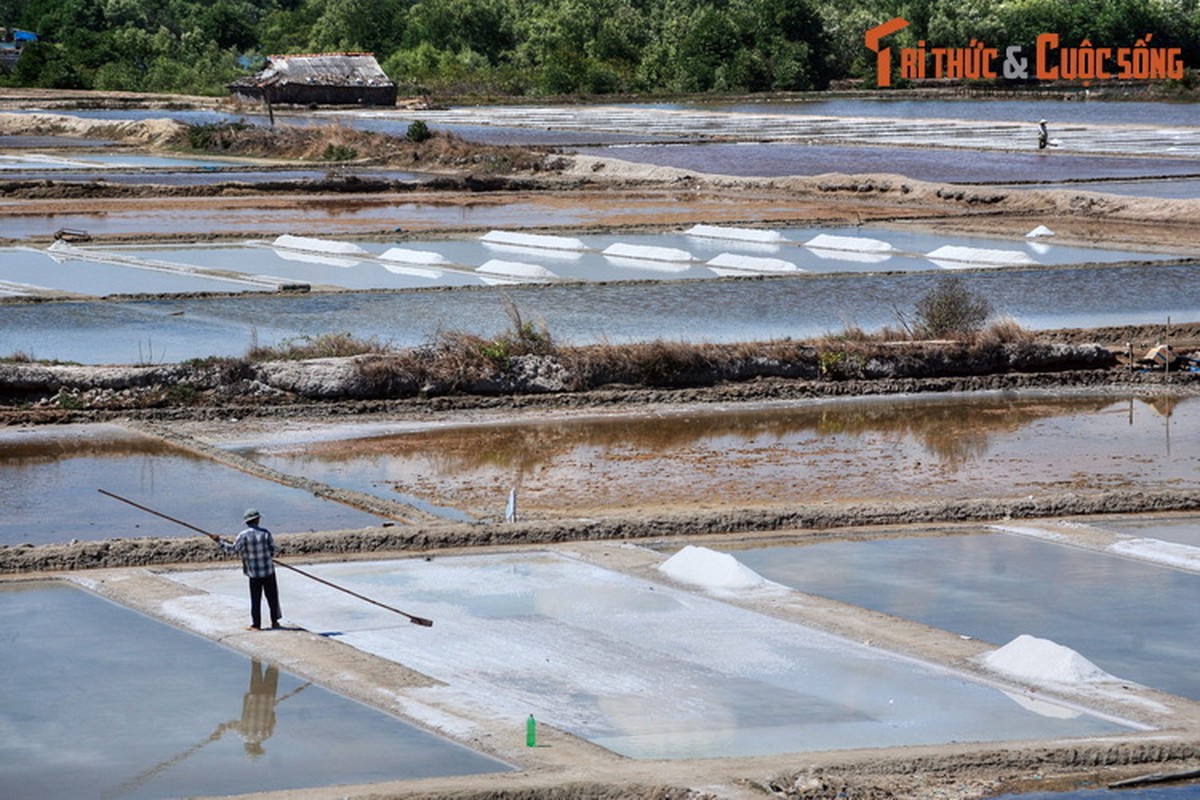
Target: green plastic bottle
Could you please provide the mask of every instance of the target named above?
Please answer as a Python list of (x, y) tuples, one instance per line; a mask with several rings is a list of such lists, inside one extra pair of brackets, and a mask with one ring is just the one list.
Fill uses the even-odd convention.
[(536, 722), (534, 716), (530, 714), (526, 723), (526, 743), (527, 747), (536, 747)]

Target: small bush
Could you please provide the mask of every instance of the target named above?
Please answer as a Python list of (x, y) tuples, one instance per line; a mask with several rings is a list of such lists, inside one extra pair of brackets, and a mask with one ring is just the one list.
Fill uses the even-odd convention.
[(416, 120), (409, 125), (406, 132), (406, 139), (411, 142), (418, 143), (424, 142), (431, 138), (433, 134), (424, 121)]
[(975, 344), (981, 347), (1028, 342), (1033, 340), (1033, 334), (1021, 326), (1012, 317), (1004, 317), (994, 321), (986, 326), (976, 337)]
[(188, 142), (191, 148), (198, 150), (224, 150), (229, 148), (236, 132), (244, 131), (252, 126), (244, 122), (226, 122), (195, 125), (188, 128), (187, 133)]
[(357, 159), (359, 154), (355, 148), (340, 144), (335, 144), (331, 142), (327, 144), (322, 156), (322, 160), (327, 161), (349, 161)]
[(964, 281), (958, 276), (949, 276), (941, 278), (937, 285), (918, 300), (915, 310), (915, 334), (925, 338), (968, 338), (981, 330), (992, 312), (990, 303), (981, 295), (969, 289)]
[(287, 360), (301, 360), (317, 358), (347, 357), (369, 353), (385, 352), (388, 348), (374, 339), (358, 339), (349, 333), (348, 332), (324, 334), (314, 337), (304, 336), (284, 340), (279, 346), (273, 347), (253, 345), (245, 358), (251, 361)]

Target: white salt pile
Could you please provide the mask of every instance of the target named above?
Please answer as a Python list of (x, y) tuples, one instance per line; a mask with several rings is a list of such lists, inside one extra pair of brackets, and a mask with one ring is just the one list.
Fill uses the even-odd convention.
[(1038, 263), (1027, 254), (1021, 251), (981, 248), (951, 245), (944, 245), (927, 254), (927, 258), (944, 268), (961, 268), (968, 265), (976, 266), (987, 265), (1000, 266), (1033, 264)]
[(743, 590), (775, 585), (741, 563), (731, 555), (717, 552), (707, 548), (688, 545), (658, 566), (658, 570), (676, 581), (710, 590), (721, 591)]
[(288, 249), (324, 253), (347, 254), (364, 254), (368, 252), (359, 246), (350, 242), (332, 241), (309, 237), (304, 237), (285, 234), (278, 237), (273, 241), (273, 246)]
[(515, 278), (538, 279), (552, 279), (558, 277), (555, 273), (539, 265), (492, 259), (477, 268), (477, 272)]
[(1026, 238), (1033, 238), (1047, 236), (1053, 236), (1056, 234), (1050, 229), (1043, 225), (1039, 225), (1026, 234)]
[(514, 245), (525, 247), (536, 248), (570, 250), (583, 250), (587, 247), (580, 239), (572, 237), (534, 234), (496, 230), (492, 230), (480, 237), (481, 241), (488, 243)]
[(437, 252), (395, 247), (389, 249), (378, 257), (383, 260), (423, 265), (431, 265), (450, 264), (449, 259)]
[(871, 253), (889, 253), (896, 250), (891, 244), (882, 240), (866, 237), (820, 234), (804, 243), (806, 247), (816, 249)]
[(1051, 641), (1023, 634), (1002, 647), (984, 656), (982, 660), (987, 667), (1025, 681), (1037, 683), (1047, 682), (1069, 684), (1105, 682), (1117, 680), (1075, 651)]
[(604, 249), (603, 255), (642, 260), (674, 262), (685, 262), (693, 260), (691, 253), (680, 249), (656, 246), (648, 246), (623, 243), (615, 243)]
[(781, 259), (757, 257), (731, 253), (722, 253), (706, 262), (709, 267), (716, 268), (767, 273), (798, 271), (798, 267), (793, 263)]
[(786, 241), (780, 232), (773, 230), (754, 229), (696, 224), (684, 233), (690, 236), (702, 238), (709, 238), (762, 243), (773, 243)]

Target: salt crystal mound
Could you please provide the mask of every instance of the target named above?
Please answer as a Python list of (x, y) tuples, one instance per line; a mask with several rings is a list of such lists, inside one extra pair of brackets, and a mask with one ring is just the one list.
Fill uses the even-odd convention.
[(555, 273), (539, 265), (492, 259), (477, 268), (477, 272), (492, 275), (497, 275), (509, 278), (518, 278), (540, 280), (554, 279), (558, 277)]
[(383, 260), (430, 266), (452, 263), (444, 256), (436, 252), (394, 247), (389, 249), (378, 257)]
[(780, 259), (748, 256), (730, 253), (722, 253), (706, 262), (708, 266), (714, 268), (724, 268), (728, 269), (770, 273), (799, 271), (798, 267), (793, 263)]
[(1037, 264), (1036, 260), (1024, 252), (1018, 251), (978, 248), (950, 245), (945, 245), (927, 254), (926, 257), (937, 265), (947, 269), (957, 269), (975, 266), (1016, 266)]
[(721, 239), (762, 243), (776, 243), (786, 241), (779, 231), (716, 226), (697, 224), (685, 232), (689, 236), (705, 238)]
[(659, 571), (676, 581), (710, 590), (719, 591), (745, 590), (775, 585), (744, 565), (731, 555), (714, 551), (707, 548), (688, 545), (657, 567)]
[(895, 252), (896, 248), (888, 242), (867, 237), (841, 236), (825, 234), (819, 234), (812, 239), (804, 243), (805, 247), (817, 249), (867, 253), (888, 253)]
[(1033, 238), (1047, 236), (1054, 236), (1056, 233), (1044, 225), (1039, 225), (1025, 235), (1028, 238)]
[(1029, 682), (1069, 684), (1111, 682), (1119, 680), (1104, 671), (1075, 651), (1049, 640), (1022, 634), (1007, 644), (985, 655), (982, 660), (985, 665), (992, 669)]
[(324, 253), (354, 255), (368, 255), (367, 251), (357, 245), (350, 242), (334, 241), (285, 234), (276, 238), (273, 243), (274, 247), (296, 250)]
[(359, 259), (326, 255), (313, 252), (280, 248), (275, 251), (280, 258), (289, 261), (350, 269), (362, 263)]
[(602, 251), (603, 255), (636, 260), (671, 262), (689, 262), (693, 260), (693, 256), (688, 252), (680, 249), (654, 246), (634, 245), (622, 243), (614, 243)]
[(493, 230), (479, 238), (485, 243), (504, 244), (535, 248), (559, 250), (584, 250), (588, 248), (580, 239), (570, 237), (532, 234), (497, 230)]

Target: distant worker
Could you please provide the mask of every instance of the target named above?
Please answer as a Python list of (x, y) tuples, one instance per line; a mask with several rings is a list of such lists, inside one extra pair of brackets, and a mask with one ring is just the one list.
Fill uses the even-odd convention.
[(1039, 121), (1038, 144), (1038, 149), (1041, 150), (1046, 149), (1049, 144), (1047, 122), (1044, 118)]
[(251, 630), (261, 630), (261, 600), (264, 592), (270, 609), (271, 628), (280, 629), (281, 612), (274, 564), (275, 544), (272, 533), (259, 525), (261, 515), (255, 508), (249, 508), (242, 515), (247, 527), (239, 533), (233, 542), (219, 541), (222, 550), (230, 554), (239, 554), (242, 558), (243, 572), (249, 579)]

